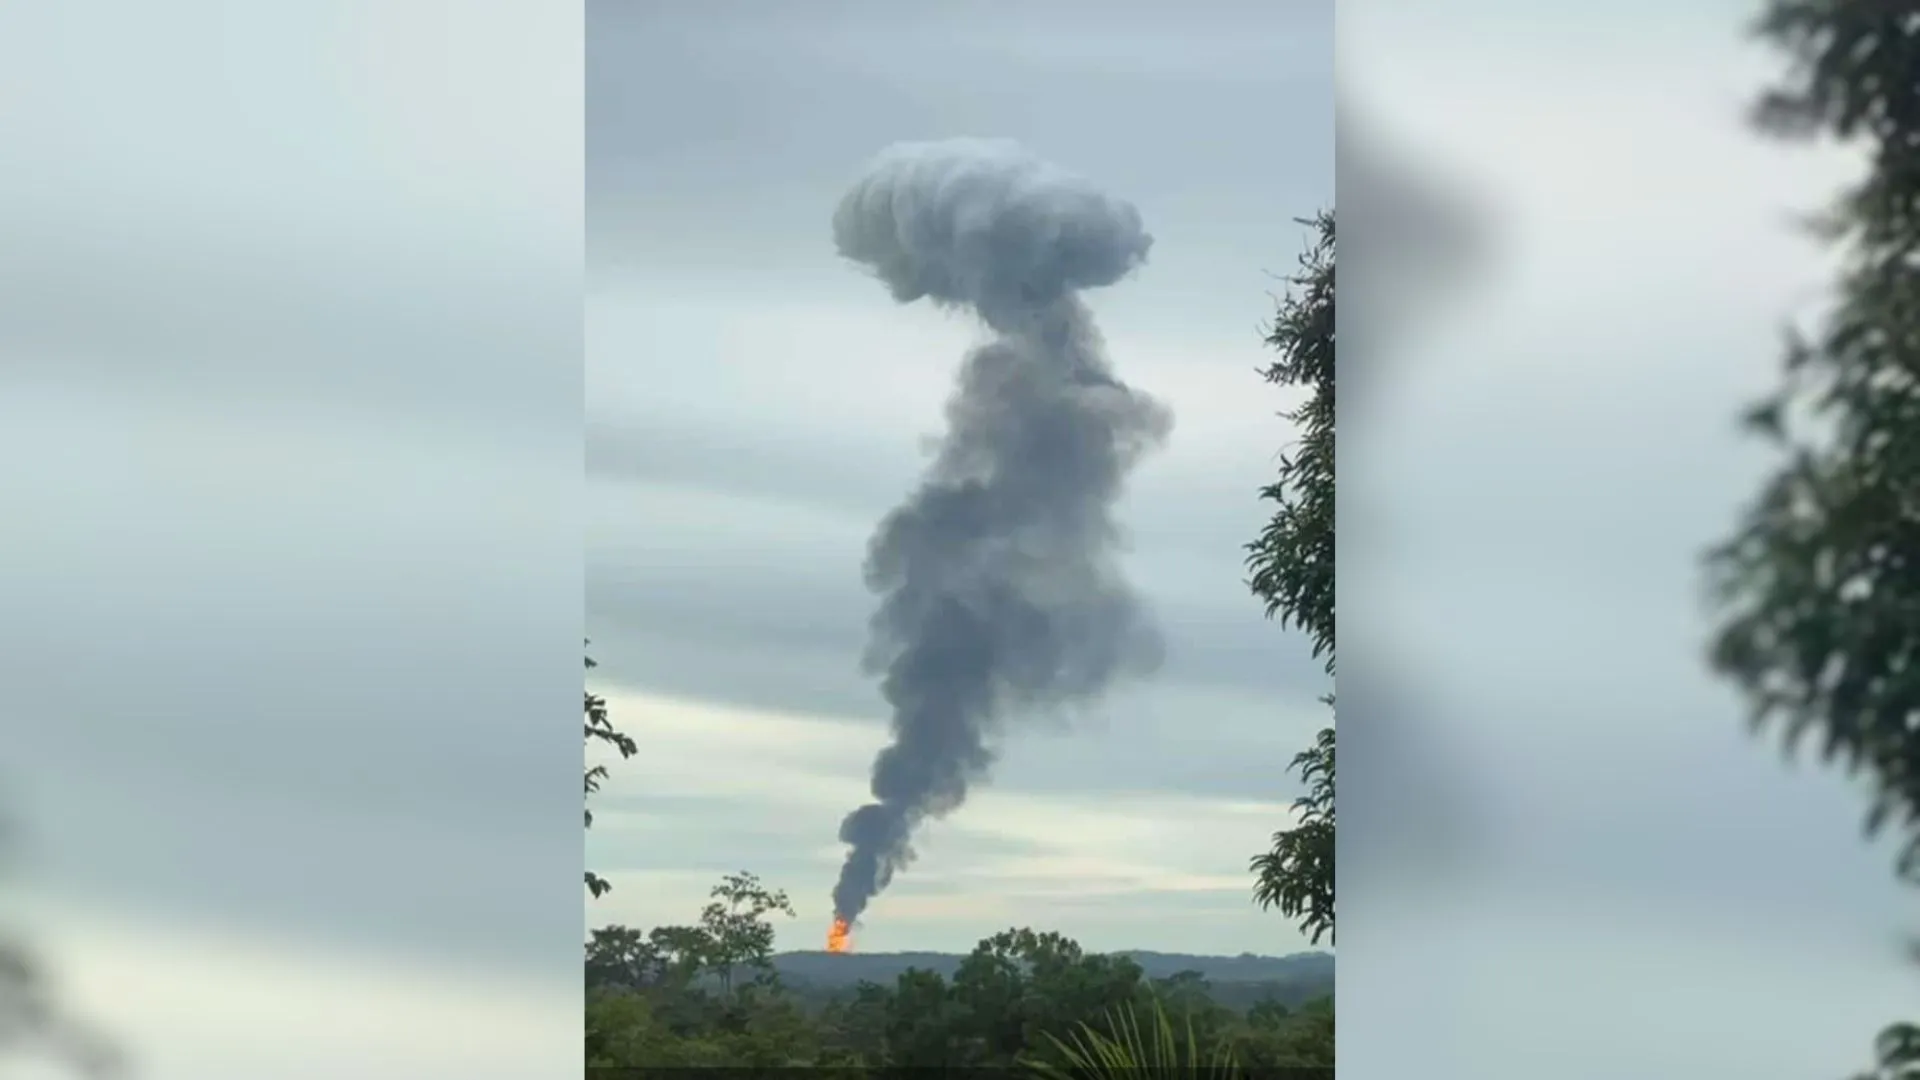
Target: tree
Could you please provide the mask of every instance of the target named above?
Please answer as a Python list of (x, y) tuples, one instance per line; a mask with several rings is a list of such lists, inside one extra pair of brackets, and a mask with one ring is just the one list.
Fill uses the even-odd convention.
[(771, 960), (775, 931), (767, 916), (778, 914), (796, 917), (785, 890), (768, 890), (754, 874), (743, 871), (725, 878), (710, 891), (711, 901), (702, 911), (700, 927), (710, 944), (705, 965), (719, 978), (723, 994), (733, 994), (735, 972), (743, 967), (754, 971), (758, 982), (775, 978)]
[(918, 969), (909, 969), (898, 977), (890, 999), (884, 1030), (889, 1064), (921, 1068), (948, 1068), (975, 1064), (961, 1014), (963, 1009), (945, 979), (939, 973)]
[(1335, 830), (1334, 804), (1335, 738), (1332, 727), (1321, 729), (1313, 746), (1297, 754), (1291, 764), (1309, 788), (1294, 804), (1301, 821), (1296, 827), (1275, 833), (1271, 851), (1254, 857), (1252, 865), (1256, 875), (1255, 898), (1263, 907), (1278, 907), (1285, 916), (1297, 919), (1314, 944), (1334, 930)]
[(710, 890), (711, 900), (694, 926), (660, 926), (644, 933), (627, 926), (608, 926), (593, 931), (585, 947), (587, 988), (605, 987), (636, 990), (668, 985), (686, 987), (702, 976), (710, 976), (719, 984), (723, 997), (735, 994), (737, 973), (744, 968), (756, 973), (755, 984), (775, 982), (771, 959), (775, 932), (768, 915), (795, 915), (785, 890), (768, 890), (753, 873), (730, 874)]
[[(821, 1049), (812, 1022), (784, 995), (772, 968), (773, 928), (767, 917), (775, 913), (794, 914), (784, 891), (766, 889), (754, 875), (744, 872), (726, 877), (710, 891), (711, 900), (695, 925), (655, 927), (645, 932), (626, 926), (609, 926), (593, 931), (585, 948), (588, 1059), (594, 1067), (797, 1066), (818, 1064)], [(757, 977), (745, 983), (736, 978), (741, 969), (752, 969)]]
[(893, 993), (888, 987), (869, 981), (861, 981), (855, 988), (850, 998), (834, 1001), (823, 1010), (822, 1019), (828, 1031), (829, 1051), (837, 1056), (837, 1063), (858, 1067), (877, 1065), (892, 1060), (888, 1052), (888, 1025), (893, 1003)]
[(1280, 455), (1277, 480), (1260, 491), (1261, 498), (1277, 506), (1259, 538), (1247, 546), (1252, 592), (1266, 603), (1266, 615), (1307, 632), (1315, 657), (1326, 656), (1327, 670), (1332, 674), (1335, 643), (1335, 225), (1332, 211), (1299, 222), (1318, 231), (1314, 242), (1300, 258), (1300, 272), (1286, 280), (1303, 291), (1284, 296), (1265, 342), (1280, 355), (1260, 373), (1270, 384), (1306, 387), (1310, 396), (1298, 407), (1280, 415), (1301, 429), (1298, 452)]
[[(1335, 672), (1335, 219), (1332, 210), (1301, 222), (1318, 232), (1288, 284), (1300, 290), (1284, 296), (1266, 342), (1279, 356), (1261, 373), (1270, 384), (1308, 389), (1304, 403), (1280, 415), (1301, 430), (1297, 452), (1280, 456), (1277, 479), (1259, 493), (1276, 508), (1260, 536), (1246, 547), (1251, 591), (1265, 602), (1267, 615), (1304, 631), (1329, 675)], [(1297, 921), (1313, 942), (1334, 935), (1335, 732), (1329, 725), (1289, 765), (1309, 788), (1294, 804), (1301, 823), (1274, 834), (1272, 850), (1252, 859), (1257, 902)]]
[[(1782, 459), (1725, 542), (1706, 557), (1719, 622), (1709, 656), (1712, 668), (1740, 688), (1755, 731), (1777, 730), (1790, 752), (1809, 735), (1817, 735), (1823, 760), (1867, 779), (1871, 795), (1864, 824), (1870, 836), (1897, 822), (1906, 837), (1896, 871), (1909, 881), (1920, 880), (1920, 631), (1920, 275), (1913, 260), (1920, 247), (1920, 15), (1913, 4), (1858, 0), (1772, 0), (1754, 29), (1789, 61), (1787, 73), (1758, 103), (1754, 116), (1762, 131), (1785, 138), (1833, 137), (1868, 150), (1869, 170), (1817, 224), (1819, 233), (1843, 257), (1834, 310), (1813, 335), (1789, 334), (1778, 389), (1747, 412), (1744, 426), (1774, 446)], [(1876, 1067), (1862, 1079), (1920, 1076), (1920, 1028), (1897, 1024), (1881, 1034)]]
[(646, 938), (650, 950), (658, 958), (656, 983), (682, 988), (688, 986), (710, 968), (715, 950), (713, 940), (704, 928), (697, 926), (664, 926), (651, 929)]
[(635, 994), (589, 995), (585, 1008), (584, 1027), (588, 1070), (623, 1068), (641, 1064), (660, 1066), (684, 1066), (696, 1063), (686, 1058), (680, 1044), (657, 1018), (649, 998)]
[[(619, 731), (612, 725), (605, 699), (587, 690), (585, 694), (585, 745), (590, 746), (597, 740), (614, 747), (623, 759), (632, 757), (637, 751), (637, 745), (632, 738)], [(595, 765), (584, 769), (584, 794), (588, 797), (597, 792), (601, 782), (609, 773), (605, 765)], [(585, 885), (591, 895), (597, 899), (611, 889), (610, 884), (590, 870), (585, 872)], [(584, 812), (585, 827), (590, 828), (593, 822), (593, 814), (589, 807)], [(590, 671), (597, 666), (589, 655), (585, 660), (585, 668)]]
[(586, 947), (585, 979), (587, 990), (609, 987), (635, 990), (657, 985), (666, 977), (673, 964), (674, 954), (665, 944), (634, 928), (623, 926), (608, 926), (591, 931)]
[[(1253, 1069), (1262, 1070), (1318, 1068), (1330, 1070), (1335, 1063), (1335, 1014), (1332, 997), (1324, 997), (1305, 1003), (1297, 1013), (1267, 1001), (1249, 1011), (1244, 1032), (1237, 1041), (1241, 1063)], [(1311, 1073), (1293, 1073), (1303, 1079)]]
[(1018, 1062), (1027, 1051), (1044, 1046), (1046, 1033), (1065, 1035), (1079, 1023), (1142, 1000), (1147, 988), (1139, 965), (1125, 957), (1085, 953), (1077, 943), (1057, 933), (1015, 927), (983, 940), (960, 964), (952, 979), (952, 998), (962, 1010), (960, 1029), (973, 1051), (967, 1064), (1004, 1067)]

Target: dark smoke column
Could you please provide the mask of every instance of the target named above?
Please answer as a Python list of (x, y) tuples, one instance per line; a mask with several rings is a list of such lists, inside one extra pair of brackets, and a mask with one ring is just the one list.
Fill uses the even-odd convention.
[(917, 491), (882, 522), (870, 544), (865, 578), (880, 600), (866, 662), (892, 708), (892, 741), (874, 761), (871, 802), (847, 816), (838, 835), (851, 847), (834, 894), (836, 918), (851, 923), (914, 855), (909, 843), (919, 822), (955, 810), (994, 761), (993, 747), (1007, 719), (1090, 703), (1121, 673), (1144, 673), (1159, 661), (1159, 638), (1115, 563), (1120, 536), (1112, 514), (1125, 477), (1139, 458), (1165, 440), (1172, 419), (1164, 407), (1115, 378), (1078, 291), (1115, 284), (1145, 260), (1151, 242), (1134, 207), (1003, 142), (957, 140), (893, 146), (843, 199), (832, 222), (839, 253), (872, 269), (902, 304), (923, 298), (975, 312), (993, 337), (967, 357), (947, 410), (948, 430)]

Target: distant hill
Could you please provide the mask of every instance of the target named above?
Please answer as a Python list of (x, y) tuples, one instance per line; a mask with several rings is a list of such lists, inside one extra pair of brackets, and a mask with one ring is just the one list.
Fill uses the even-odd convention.
[[(1163, 979), (1185, 971), (1196, 971), (1215, 988), (1216, 996), (1243, 1004), (1266, 997), (1289, 1004), (1332, 993), (1336, 958), (1325, 952), (1308, 952), (1275, 957), (1246, 954), (1228, 957), (1129, 950), (1121, 952), (1139, 964), (1149, 978)], [(822, 951), (800, 951), (777, 954), (772, 959), (783, 980), (792, 986), (829, 990), (849, 989), (863, 981), (890, 985), (909, 968), (929, 970), (950, 978), (965, 957), (958, 954), (927, 952), (833, 954)]]

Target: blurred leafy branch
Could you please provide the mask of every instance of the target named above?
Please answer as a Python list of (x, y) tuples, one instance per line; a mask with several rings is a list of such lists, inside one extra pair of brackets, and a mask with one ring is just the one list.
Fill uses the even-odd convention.
[[(13, 928), (0, 927), (0, 1058), (48, 1052), (66, 1064), (78, 1076), (99, 1080), (122, 1076), (126, 1071), (126, 1060), (119, 1049), (99, 1033), (74, 1020), (57, 1005), (45, 970), (27, 941)], [(0, 819), (0, 871), (10, 871), (17, 861), (19, 833), (15, 821)]]
[[(1842, 257), (1833, 310), (1814, 333), (1789, 332), (1776, 389), (1747, 410), (1743, 426), (1776, 449), (1778, 465), (1743, 512), (1730, 538), (1707, 554), (1706, 569), (1718, 622), (1710, 653), (1711, 668), (1741, 690), (1755, 731), (1777, 731), (1789, 754), (1814, 735), (1823, 762), (1866, 780), (1872, 793), (1863, 825), (1869, 838), (1893, 827), (1905, 837), (1895, 872), (1910, 882), (1920, 881), (1920, 537), (1920, 235), (1920, 3), (1873, 0), (1771, 0), (1752, 29), (1787, 60), (1784, 75), (1757, 102), (1752, 119), (1775, 138), (1849, 142), (1868, 150), (1868, 171), (1813, 223), (1818, 236)], [(1920, 1079), (1920, 1026), (1896, 1023), (1876, 1040), (1876, 1065), (1859, 1080)]]

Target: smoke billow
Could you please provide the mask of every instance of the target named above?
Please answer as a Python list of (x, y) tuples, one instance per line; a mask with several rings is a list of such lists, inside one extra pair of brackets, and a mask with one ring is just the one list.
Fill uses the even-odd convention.
[(953, 811), (994, 762), (994, 744), (1007, 719), (1092, 701), (1120, 674), (1148, 671), (1161, 655), (1158, 635), (1115, 562), (1120, 539), (1112, 511), (1133, 464), (1166, 439), (1172, 419), (1165, 407), (1116, 379), (1078, 291), (1117, 283), (1145, 260), (1151, 242), (1134, 207), (1003, 142), (959, 140), (893, 146), (842, 200), (832, 221), (839, 253), (872, 269), (900, 303), (922, 299), (975, 312), (993, 336), (967, 357), (947, 409), (948, 430), (916, 492), (883, 520), (869, 546), (867, 584), (881, 598), (866, 662), (892, 709), (892, 739), (873, 764), (870, 802), (847, 815), (838, 834), (851, 847), (834, 894), (836, 916), (851, 923), (914, 855), (909, 842), (921, 821)]

